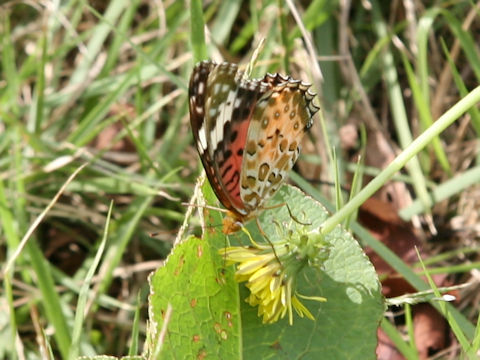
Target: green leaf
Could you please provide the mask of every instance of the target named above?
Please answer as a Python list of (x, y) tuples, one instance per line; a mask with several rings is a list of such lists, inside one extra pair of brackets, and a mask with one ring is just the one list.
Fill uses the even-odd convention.
[[(329, 248), (329, 255), (322, 269), (310, 267), (304, 270), (298, 280), (297, 290), (300, 294), (310, 296), (324, 296), (327, 302), (301, 300), (315, 317), (315, 321), (294, 316), (293, 326), (289, 326), (287, 317), (273, 325), (263, 325), (256, 315), (257, 309), (242, 301), (243, 357), (247, 359), (252, 358), (262, 358), (289, 359), (300, 357), (304, 359), (375, 359), (375, 351), (377, 343), (376, 331), (382, 317), (384, 309), (380, 283), (373, 267), (357, 242), (347, 231), (338, 226), (334, 230), (325, 236), (324, 240)], [(284, 185), (268, 205), (286, 203), (297, 220), (311, 223), (312, 230), (319, 228), (329, 215), (323, 206), (294, 187)], [(282, 231), (275, 228), (274, 221), (282, 224), (284, 228), (294, 229), (298, 225), (291, 217), (285, 205), (276, 209), (264, 211), (260, 217), (262, 229), (273, 243), (282, 235)], [(242, 287), (241, 298), (247, 297), (247, 289)]]
[[(175, 247), (162, 268), (158, 269), (149, 279), (151, 290), (149, 299), (151, 328), (152, 332), (148, 334), (151, 343), (146, 345), (151, 358), (158, 343), (164, 322), (164, 315), (170, 303), (172, 311), (160, 353), (153, 357), (162, 359), (177, 358), (234, 359), (238, 357), (240, 346), (240, 331), (238, 286), (233, 280), (233, 268), (226, 268), (224, 259), (218, 253), (219, 248), (226, 246), (225, 235), (215, 227), (205, 231), (202, 239), (191, 236)], [(206, 210), (205, 212), (212, 224), (221, 224), (221, 215), (216, 211)], [(206, 198), (211, 202), (216, 198), (209, 186), (205, 183), (203, 190)]]
[[(233, 281), (232, 272), (225, 269), (225, 264), (222, 258), (208, 240), (191, 236), (175, 248), (172, 254), (168, 257), (165, 266), (156, 271), (150, 279), (151, 290), (150, 301), (151, 311), (150, 315), (155, 329), (154, 334), (160, 334), (164, 321), (164, 316), (170, 303), (172, 310), (171, 316), (167, 326), (167, 332), (158, 358), (166, 359), (175, 358), (201, 358), (234, 359), (238, 357), (240, 325), (239, 318), (238, 291), (237, 284)], [(153, 339), (153, 349), (157, 346), (158, 337)]]
[[(301, 273), (297, 281), (297, 290), (301, 295), (327, 297), (327, 303), (300, 299), (315, 317), (314, 321), (294, 315), (293, 326), (288, 325), (288, 316), (274, 324), (262, 324), (262, 319), (257, 316), (257, 309), (243, 301), (248, 295), (248, 289), (234, 282), (232, 275), (233, 266), (227, 266), (217, 249), (227, 245), (225, 237), (218, 228), (208, 228), (220, 223), (217, 210), (205, 210), (206, 225), (207, 229), (202, 239), (190, 237), (176, 247), (163, 268), (159, 269), (151, 278), (150, 316), (153, 323), (152, 348), (156, 347), (156, 338), (161, 333), (168, 304), (172, 306), (171, 318), (167, 323), (160, 358), (191, 358), (196, 357), (237, 359), (263, 358), (290, 359), (302, 356), (302, 359), (337, 358), (374, 359), (377, 340), (376, 331), (383, 314), (384, 306), (380, 291), (381, 287), (374, 269), (359, 245), (348, 232), (338, 226), (322, 240), (328, 244), (329, 254), (321, 269), (307, 266)], [(320, 226), (328, 215), (323, 206), (297, 189), (284, 185), (269, 203), (268, 207), (287, 203), (296, 220), (291, 217), (286, 205), (262, 211), (259, 219), (261, 228), (273, 243), (286, 238), (288, 230), (304, 227), (298, 221), (312, 223), (307, 227), (318, 234)], [(265, 242), (255, 222), (251, 221), (247, 225), (248, 231), (257, 242)], [(228, 240), (236, 244), (249, 245), (248, 237), (241, 232), (230, 235)]]

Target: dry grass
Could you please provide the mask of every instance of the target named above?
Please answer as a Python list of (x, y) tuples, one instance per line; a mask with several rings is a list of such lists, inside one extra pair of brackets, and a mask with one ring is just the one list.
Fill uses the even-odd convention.
[[(169, 253), (186, 209), (182, 202), (189, 202), (201, 166), (192, 143), (187, 108), (187, 83), (197, 53), (193, 53), (188, 6), (182, 2), (142, 0), (130, 2), (70, 1), (58, 3), (47, 1), (8, 1), (0, 4), (0, 247), (3, 264), (10, 262), (9, 272), (2, 271), (4, 283), (0, 297), (0, 358), (38, 357), (52, 349), (53, 357), (65, 358), (69, 355), (79, 290), (103, 239), (110, 201), (114, 203), (105, 251), (92, 283), (79, 353), (86, 355), (99, 354), (124, 355), (128, 353), (135, 307), (140, 303), (139, 353), (144, 341), (149, 272), (159, 267)], [(214, 59), (246, 64), (261, 37), (267, 40), (253, 75), (258, 77), (268, 71), (286, 73), (312, 82), (320, 95), (328, 142), (335, 145), (342, 171), (341, 179), (351, 178), (351, 163), (364, 145), (356, 136), (366, 129), (368, 166), (382, 168), (425, 129), (479, 83), (480, 72), (478, 7), (468, 2), (440, 2), (438, 6), (411, 0), (375, 3), (341, 1), (323, 6), (321, 1), (294, 3), (310, 37), (303, 38), (286, 3), (281, 10), (277, 1), (251, 2), (204, 2), (203, 7), (207, 29), (207, 54)], [(449, 285), (472, 284), (456, 292), (458, 300), (453, 304), (468, 321), (459, 325), (471, 342), (476, 328), (476, 352), (480, 336), (478, 332), (479, 277), (480, 201), (478, 181), (479, 115), (477, 106), (456, 121), (419, 154), (397, 186), (383, 195), (406, 220), (413, 220), (415, 237), (421, 242), (428, 266), (440, 268)], [(315, 122), (297, 169), (310, 183), (333, 182), (329, 151), (319, 119)], [(458, 342), (451, 336), (443, 347), (432, 349), (450, 357), (459, 356)], [(443, 191), (426, 209), (415, 210), (411, 200), (427, 202), (433, 190), (440, 187)], [(354, 130), (343, 140), (337, 135), (352, 125)], [(335, 194), (332, 186), (321, 186), (332, 200)], [(312, 63), (311, 56), (318, 58), (323, 77)], [(456, 176), (460, 179), (444, 189), (440, 186)], [(408, 74), (408, 63), (413, 70), (413, 77)], [(62, 188), (73, 173), (70, 184)]]

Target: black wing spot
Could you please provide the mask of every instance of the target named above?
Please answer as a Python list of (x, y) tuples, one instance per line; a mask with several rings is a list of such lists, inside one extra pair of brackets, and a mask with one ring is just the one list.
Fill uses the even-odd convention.
[(223, 179), (224, 177), (225, 179), (225, 177), (230, 170), (232, 169), (232, 165), (228, 165), (224, 170), (221, 175)]

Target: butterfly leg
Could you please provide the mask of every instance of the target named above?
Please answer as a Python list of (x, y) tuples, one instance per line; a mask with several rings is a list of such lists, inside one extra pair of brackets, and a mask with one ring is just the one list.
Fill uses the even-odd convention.
[(281, 262), (276, 252), (274, 244), (271, 241), (263, 230), (260, 224), (258, 217), (256, 217), (255, 220), (260, 233), (267, 241), (271, 247), (275, 257), (280, 264), (281, 264)]

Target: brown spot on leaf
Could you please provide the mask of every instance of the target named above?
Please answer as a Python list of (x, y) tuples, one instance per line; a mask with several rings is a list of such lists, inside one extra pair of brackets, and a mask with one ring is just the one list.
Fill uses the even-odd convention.
[(207, 357), (207, 353), (205, 349), (200, 349), (197, 355), (197, 359), (200, 360), (202, 360), (206, 358)]
[(182, 269), (185, 262), (185, 259), (182, 255), (179, 259), (179, 261), (175, 269), (174, 274), (176, 276), (180, 274), (181, 270)]

